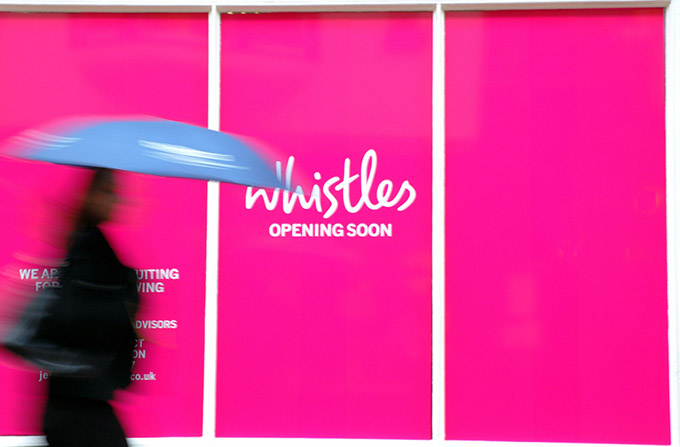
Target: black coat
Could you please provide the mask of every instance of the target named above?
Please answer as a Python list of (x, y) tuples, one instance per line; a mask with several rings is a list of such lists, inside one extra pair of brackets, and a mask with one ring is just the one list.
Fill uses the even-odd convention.
[(111, 400), (114, 390), (126, 387), (130, 382), (136, 336), (133, 324), (139, 300), (136, 287), (136, 273), (121, 263), (101, 231), (95, 226), (88, 226), (78, 233), (69, 252), (60, 278), (62, 286), (59, 292), (59, 311), (51, 326), (44, 329), (64, 345), (102, 354), (105, 359), (102, 373), (95, 377), (61, 377), (54, 374), (50, 380), (49, 393), (54, 394), (81, 397), (100, 400)]

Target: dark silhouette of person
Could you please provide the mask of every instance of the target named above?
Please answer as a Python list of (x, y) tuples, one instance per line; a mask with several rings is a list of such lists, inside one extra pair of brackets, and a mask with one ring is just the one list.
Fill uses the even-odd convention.
[(43, 424), (44, 432), (51, 447), (74, 446), (127, 446), (125, 433), (110, 404), (115, 390), (125, 388), (130, 384), (135, 340), (134, 320), (139, 301), (134, 270), (123, 265), (98, 226), (110, 220), (117, 200), (114, 170), (96, 168), (68, 242), (69, 249), (60, 274), (59, 305), (55, 318), (45, 325), (44, 331), (61, 345), (93, 354), (89, 360), (96, 363), (96, 372), (81, 376), (52, 374), (49, 380), (48, 395)]

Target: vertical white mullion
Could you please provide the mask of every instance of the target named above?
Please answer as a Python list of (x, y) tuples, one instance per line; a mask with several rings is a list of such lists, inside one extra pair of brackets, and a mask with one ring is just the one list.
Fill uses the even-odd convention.
[(445, 440), (445, 63), (445, 41), (445, 15), (441, 4), (437, 4), (433, 17), (433, 77), (432, 81), (433, 125), (433, 171), (432, 258), (432, 277), (433, 281), (432, 298), (432, 437), (437, 443)]
[(680, 372), (679, 359), (680, 341), (679, 337), (680, 317), (678, 307), (680, 303), (680, 251), (678, 245), (680, 241), (680, 129), (676, 126), (680, 119), (680, 60), (680, 12), (678, 0), (672, 0), (665, 12), (665, 45), (666, 99), (665, 103), (666, 149), (666, 177), (667, 187), (666, 191), (667, 221), (668, 301), (669, 335), (669, 361), (671, 440), (673, 446), (680, 446), (680, 394), (678, 390), (680, 385)]
[[(217, 316), (218, 300), (218, 264), (219, 242), (219, 191), (220, 183), (216, 181), (209, 181), (207, 187), (206, 273), (205, 333), (203, 413), (203, 439), (208, 443), (215, 439), (216, 411)], [(220, 14), (213, 4), (209, 17), (208, 32), (209, 36), (208, 65), (208, 128), (219, 131), (220, 120)]]

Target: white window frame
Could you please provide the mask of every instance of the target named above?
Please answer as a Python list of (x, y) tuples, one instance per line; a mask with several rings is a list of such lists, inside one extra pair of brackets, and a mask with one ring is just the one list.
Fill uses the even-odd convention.
[[(217, 343), (217, 293), (218, 269), (219, 183), (210, 181), (207, 186), (207, 247), (204, 412), (203, 436), (199, 438), (145, 438), (129, 439), (132, 446), (173, 446), (198, 445), (245, 447), (265, 445), (275, 447), (338, 446), (369, 447), (390, 446), (511, 447), (529, 446), (536, 447), (572, 447), (593, 445), (580, 443), (537, 443), (445, 440), (445, 375), (444, 318), (445, 304), (444, 229), (445, 185), (444, 23), (446, 11), (489, 10), (663, 7), (665, 16), (665, 61), (666, 87), (665, 96), (666, 150), (667, 258), (668, 277), (671, 446), (680, 447), (680, 397), (679, 393), (680, 317), (678, 306), (680, 296), (680, 0), (451, 0), (447, 1), (399, 0), (255, 0), (245, 1), (137, 0), (41, 0), (0, 0), (0, 12), (98, 12), (129, 13), (166, 12), (170, 13), (197, 12), (209, 14), (209, 108), (208, 127), (219, 130), (220, 116), (220, 18), (222, 13), (247, 12), (358, 12), (381, 11), (425, 11), (433, 13), (433, 186), (433, 236), (432, 240), (433, 292), (432, 336), (433, 344), (432, 439), (425, 441), (336, 439), (238, 438), (215, 438), (215, 398)], [(37, 436), (0, 436), (0, 447), (42, 445), (45, 439)]]

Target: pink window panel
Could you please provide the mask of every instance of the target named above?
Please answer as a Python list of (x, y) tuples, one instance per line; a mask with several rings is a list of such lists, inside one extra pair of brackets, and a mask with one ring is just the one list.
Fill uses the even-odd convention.
[[(0, 14), (0, 60), (4, 61), (0, 75), (0, 138), (1, 142), (18, 132), (61, 118), (88, 115), (149, 115), (203, 125), (207, 125), (207, 14), (149, 14), (137, 15), (95, 14)], [(165, 436), (200, 436), (202, 429), (203, 351), (205, 282), (206, 186), (204, 182), (136, 175), (121, 176), (121, 192), (125, 200), (117, 214), (120, 221), (105, 229), (123, 261), (140, 270), (143, 307), (136, 326), (143, 341), (138, 345), (133, 387), (117, 396), (117, 406), (128, 437)], [(62, 205), (72, 205), (74, 188), (83, 182), (82, 170), (37, 163), (19, 162), (3, 158), (0, 162), (0, 209), (4, 210), (0, 235), (0, 264), (2, 287), (16, 293), (0, 295), (2, 310), (14, 311), (23, 297), (20, 292), (35, 293), (36, 283), (43, 283), (45, 270), (56, 266), (62, 253), (56, 246), (66, 230)], [(0, 380), (4, 390), (0, 398), (0, 435), (39, 434), (45, 383), (37, 371), (24, 369), (4, 352), (0, 354)], [(21, 270), (36, 268), (39, 279), (21, 277)], [(158, 279), (158, 269), (172, 276)]]
[[(431, 129), (432, 29), (430, 13), (223, 15), (221, 129), (249, 136), (271, 151), (272, 169), (279, 160), (284, 182), (292, 172), (291, 188), (301, 184), (306, 195), (292, 199), (279, 192), (251, 190), (255, 201), (248, 206), (248, 189), (226, 184), (221, 187), (217, 412), (218, 437), (431, 438)], [(268, 209), (263, 194), (271, 201), (279, 193), (278, 202)], [(313, 200), (307, 210), (300, 204), (302, 200)], [(312, 198), (316, 184), (318, 201)]]
[(446, 439), (459, 440), (543, 441), (639, 444), (666, 444), (670, 443), (667, 299), (664, 122), (664, 21), (662, 8), (613, 10), (480, 12), (446, 14)]

